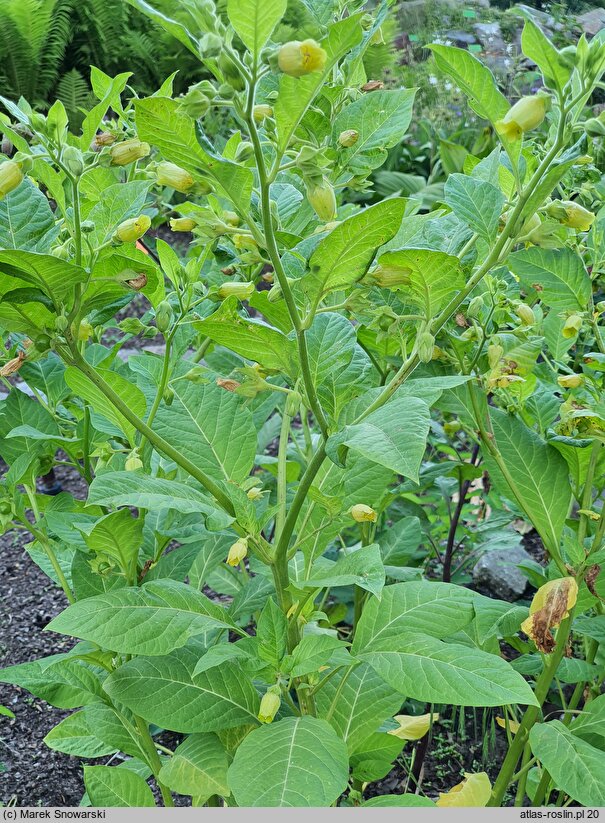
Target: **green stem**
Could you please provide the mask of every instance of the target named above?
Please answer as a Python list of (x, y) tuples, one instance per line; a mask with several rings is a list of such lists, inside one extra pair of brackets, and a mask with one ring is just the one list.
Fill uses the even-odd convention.
[[(287, 451), (290, 432), (291, 418), (287, 411), (283, 411), (278, 451), (277, 480), (277, 511), (275, 523), (275, 538), (277, 541), (284, 527), (286, 515), (287, 471)], [(285, 405), (288, 406), (288, 400)]]
[(190, 361), (194, 363), (199, 363), (203, 358), (206, 352), (211, 345), (212, 341), (208, 336), (202, 342), (196, 351)]
[[(165, 348), (163, 360), (163, 366), (159, 384), (157, 390), (153, 403), (146, 421), (145, 422), (148, 427), (152, 426), (154, 420), (163, 398), (168, 380), (170, 364), (170, 358), (173, 336), (171, 333), (165, 340)], [(142, 439), (140, 430), (137, 435), (137, 440), (139, 444)]]
[(84, 407), (83, 430), (83, 466), (84, 476), (88, 484), (90, 484), (92, 480), (92, 474), (90, 462), (90, 408), (87, 403)]
[(148, 760), (148, 764), (152, 771), (166, 807), (174, 807), (174, 802), (171, 793), (165, 785), (160, 781), (158, 776), (162, 765), (147, 724), (140, 716), (135, 715), (135, 719), (136, 725), (142, 740), (142, 745), (146, 753)]
[(80, 267), (82, 263), (82, 241), (81, 218), (80, 210), (79, 187), (79, 178), (73, 176), (72, 181), (73, 209), (74, 239), (75, 252), (74, 261)]

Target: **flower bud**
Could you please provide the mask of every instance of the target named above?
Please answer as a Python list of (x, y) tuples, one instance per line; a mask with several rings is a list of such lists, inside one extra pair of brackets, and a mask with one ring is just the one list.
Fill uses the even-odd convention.
[(579, 334), (583, 324), (583, 320), (581, 316), (577, 314), (571, 314), (566, 320), (562, 330), (562, 336), (567, 339), (570, 339)]
[(281, 699), (277, 687), (272, 687), (262, 696), (258, 714), (258, 719), (263, 723), (271, 723), (279, 710), (281, 703)]
[(264, 104), (260, 104), (253, 107), (253, 118), (257, 124), (262, 122), (266, 118), (273, 116), (273, 109), (271, 106)]
[(322, 70), (326, 63), (327, 55), (325, 51), (315, 40), (308, 39), (304, 41), (290, 41), (280, 47), (278, 54), (278, 65), (280, 70), (286, 74), (295, 77), (300, 77), (309, 73)]
[(547, 112), (550, 107), (551, 99), (548, 94), (538, 94), (533, 96), (527, 96), (522, 98), (510, 108), (504, 118), (496, 123), (496, 129), (499, 134), (513, 140), (519, 139), (523, 133), (537, 128), (544, 120)]
[(134, 138), (116, 144), (111, 146), (109, 153), (112, 165), (124, 166), (144, 157), (149, 155), (151, 150), (149, 144), (145, 142), (141, 142), (138, 138)]
[(193, 187), (195, 182), (191, 174), (177, 165), (170, 162), (163, 161), (158, 164), (156, 169), (157, 181), (159, 185), (167, 186), (172, 188), (181, 193), (185, 193)]
[(359, 132), (353, 129), (351, 129), (342, 131), (339, 135), (338, 140), (339, 145), (346, 148), (353, 146), (358, 140), (359, 136)]
[(127, 219), (118, 225), (115, 235), (116, 239), (123, 242), (135, 242), (144, 235), (151, 225), (151, 220), (149, 216), (142, 214), (135, 218)]
[(187, 217), (182, 217), (180, 218), (171, 218), (169, 222), (170, 222), (170, 229), (174, 232), (191, 232), (197, 225), (195, 220), (191, 218)]
[(206, 32), (201, 38), (199, 42), (199, 47), (200, 55), (204, 58), (211, 58), (219, 56), (223, 45), (223, 42), (221, 37), (213, 32)]
[(55, 328), (60, 334), (66, 331), (69, 325), (68, 318), (64, 315), (58, 315), (55, 319)]
[(483, 298), (479, 294), (471, 300), (467, 309), (466, 313), (469, 318), (477, 318), (480, 314), (484, 306)]
[(75, 146), (67, 145), (62, 153), (62, 163), (71, 174), (75, 177), (81, 177), (85, 167), (82, 152)]
[(515, 312), (522, 322), (523, 325), (530, 326), (535, 323), (535, 315), (532, 309), (526, 303), (521, 303), (515, 307)]
[(547, 212), (558, 220), (564, 225), (580, 231), (588, 231), (595, 219), (595, 214), (574, 201), (555, 201), (547, 206)]
[(240, 538), (229, 548), (228, 556), (226, 561), (228, 565), (235, 567), (241, 563), (247, 555), (248, 542), (246, 538)]
[(365, 522), (376, 522), (377, 518), (377, 514), (375, 510), (364, 504), (356, 504), (349, 509), (351, 515), (355, 521), (360, 523)]
[(253, 487), (247, 491), (247, 498), (252, 501), (262, 499), (263, 495), (263, 490), (259, 487)]
[(427, 363), (431, 361), (433, 357), (435, 338), (430, 332), (424, 331), (419, 334), (417, 340), (417, 351), (418, 357), (421, 362)]
[(130, 472), (131, 471), (135, 471), (143, 468), (143, 463), (138, 454), (138, 451), (135, 449), (130, 453), (125, 462), (125, 470)]
[(333, 220), (336, 214), (336, 199), (334, 190), (327, 178), (323, 177), (321, 183), (309, 183), (307, 186), (307, 197), (310, 204), (317, 215), (322, 221), (327, 222)]
[(504, 348), (499, 344), (489, 344), (487, 351), (488, 362), (491, 369), (495, 369), (498, 365), (504, 354)]
[(225, 223), (230, 226), (237, 227), (241, 224), (241, 220), (238, 214), (232, 211), (224, 211), (222, 216)]
[(253, 283), (235, 282), (228, 282), (221, 285), (218, 290), (218, 298), (225, 299), (231, 296), (236, 296), (239, 300), (244, 300), (250, 297), (254, 293), (255, 288)]
[(282, 289), (279, 283), (275, 283), (272, 287), (267, 293), (267, 298), (268, 302), (273, 303), (279, 302), (283, 297)]
[(557, 380), (558, 385), (563, 388), (578, 388), (584, 383), (584, 379), (583, 375), (577, 374), (573, 374), (569, 375), (559, 376)]
[(210, 108), (211, 102), (207, 95), (201, 89), (196, 86), (192, 86), (184, 96), (179, 101), (178, 111), (183, 113), (196, 120), (204, 116)]
[(169, 302), (164, 299), (158, 306), (155, 319), (158, 330), (163, 333), (169, 330), (172, 323), (173, 317), (173, 311)]
[(93, 325), (87, 320), (85, 319), (80, 322), (77, 337), (80, 342), (85, 342), (92, 336), (93, 332)]
[(112, 145), (116, 140), (116, 136), (109, 132), (99, 132), (95, 137), (91, 146), (92, 151), (100, 151), (104, 147)]
[(24, 175), (20, 165), (12, 160), (8, 160), (0, 164), (0, 200), (19, 186), (24, 179)]

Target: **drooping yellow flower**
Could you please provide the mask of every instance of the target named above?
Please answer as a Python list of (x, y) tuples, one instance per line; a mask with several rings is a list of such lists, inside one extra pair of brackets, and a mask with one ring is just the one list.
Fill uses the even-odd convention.
[(364, 504), (357, 504), (351, 507), (350, 514), (356, 522), (375, 522), (377, 519), (377, 514), (373, 508)]
[(151, 220), (149, 216), (142, 214), (135, 218), (127, 219), (118, 225), (115, 235), (117, 239), (123, 242), (135, 242), (142, 237), (151, 226)]
[(24, 178), (23, 172), (19, 163), (11, 160), (8, 160), (0, 164), (0, 200), (20, 185)]
[(498, 134), (513, 140), (519, 139), (523, 134), (536, 128), (543, 122), (550, 106), (551, 98), (546, 94), (539, 94), (523, 97), (512, 106), (503, 119), (495, 123)]
[(182, 193), (188, 192), (194, 185), (194, 180), (190, 173), (173, 163), (167, 162), (160, 162), (156, 168), (157, 181), (159, 185), (168, 186)]
[(435, 804), (439, 807), (485, 807), (490, 797), (492, 788), (487, 773), (482, 772), (474, 774), (465, 773), (465, 779), (446, 793), (441, 793)]
[(281, 46), (278, 55), (278, 65), (281, 71), (293, 77), (299, 77), (313, 72), (322, 70), (325, 66), (327, 57), (325, 50), (313, 39), (309, 39), (302, 41), (290, 41)]

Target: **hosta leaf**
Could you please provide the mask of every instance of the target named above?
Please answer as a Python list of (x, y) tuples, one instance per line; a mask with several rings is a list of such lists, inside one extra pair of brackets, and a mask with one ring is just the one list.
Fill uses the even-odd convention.
[[(566, 462), (555, 448), (545, 443), (534, 431), (529, 429), (521, 420), (495, 408), (490, 414), (495, 441), (507, 468), (523, 498), (527, 513), (549, 551), (558, 551), (559, 542), (571, 502), (571, 492)], [(487, 454), (485, 459), (494, 483), (502, 494), (511, 496), (510, 489), (491, 458)]]
[(581, 257), (570, 249), (542, 249), (536, 245), (513, 253), (508, 260), (508, 264), (526, 290), (534, 288), (538, 290), (541, 301), (554, 310), (561, 311), (576, 309), (585, 310), (591, 295), (591, 281)]
[(88, 721), (88, 715), (86, 710), (81, 710), (70, 715), (63, 720), (46, 735), (44, 742), (49, 748), (75, 756), (93, 758), (105, 756), (116, 751), (116, 747), (105, 744), (96, 736)]
[(318, 245), (309, 262), (310, 274), (305, 276), (303, 283), (309, 294), (318, 297), (331, 291), (345, 289), (361, 279), (368, 269), (377, 249), (393, 237), (399, 228), (405, 211), (405, 201), (401, 199), (390, 199), (369, 207), (345, 220), (333, 229)]
[(463, 174), (451, 174), (445, 184), (445, 201), (452, 209), (454, 214), (482, 238), (488, 241), (493, 240), (496, 234), (500, 217), (505, 202), (503, 193), (489, 182), (473, 178)]
[(162, 767), (158, 778), (171, 790), (180, 794), (206, 798), (213, 794), (217, 794), (227, 798), (231, 794), (227, 781), (228, 758), (225, 749), (215, 734), (196, 734), (188, 737), (176, 748), (172, 757)]
[(386, 683), (366, 662), (354, 668), (347, 676), (346, 671), (336, 673), (316, 695), (316, 701), (318, 716), (327, 719), (347, 745), (349, 754), (355, 753), (368, 736), (377, 730), (384, 721), (392, 716), (401, 708), (402, 700), (401, 694)]
[(307, 716), (299, 718), (286, 718), (252, 731), (238, 748), (227, 776), (237, 805), (248, 807), (320, 807), (332, 805), (346, 787), (348, 779), (348, 756), (345, 743), (324, 720)]
[(56, 223), (47, 198), (34, 184), (28, 180), (0, 201), (0, 248), (7, 249), (20, 249), (41, 253), (47, 252), (59, 233), (60, 227)]
[(605, 806), (605, 763), (603, 752), (575, 735), (560, 721), (555, 720), (550, 722), (536, 724), (531, 730), (529, 739), (532, 751), (549, 773), (556, 787), (566, 793), (574, 800), (584, 806), (593, 807)]
[[(339, 152), (338, 165), (354, 174), (364, 173), (383, 164), (387, 150), (400, 142), (411, 121), (415, 89), (378, 90), (371, 94), (362, 95), (359, 99), (342, 109), (335, 119), (332, 126), (332, 140)], [(347, 130), (356, 130), (359, 136), (353, 146), (344, 148), (339, 146), (338, 139), (340, 133)]]
[(185, 455), (199, 468), (215, 479), (239, 482), (247, 477), (253, 465), (256, 449), (256, 433), (251, 413), (238, 396), (213, 384), (199, 385), (182, 379), (174, 384), (174, 398), (171, 406), (160, 407), (154, 423), (154, 430)]
[(420, 466), (425, 450), (430, 422), (430, 409), (422, 400), (402, 396), (394, 398), (384, 406), (371, 413), (362, 422), (347, 426), (341, 431), (329, 438), (327, 446), (328, 455), (340, 466), (347, 460), (347, 450), (357, 453), (372, 461), (388, 468), (417, 482)]
[(402, 298), (423, 310), (429, 318), (434, 316), (453, 294), (464, 286), (464, 278), (458, 257), (443, 252), (420, 248), (386, 252), (379, 257), (379, 264), (386, 269), (393, 267), (401, 270), (409, 279), (409, 283), (401, 291)]
[(229, 627), (233, 625), (225, 609), (184, 583), (165, 579), (150, 582), (142, 586), (119, 589), (74, 603), (59, 615), (47, 626), (47, 630), (75, 636), (125, 654), (163, 655), (185, 644), (190, 637), (200, 634), (213, 627)]
[(151, 790), (143, 778), (130, 770), (107, 766), (84, 766), (84, 782), (92, 806), (101, 807), (154, 807), (156, 804)]
[(377, 644), (396, 642), (399, 637), (409, 633), (425, 633), (439, 638), (448, 637), (470, 623), (473, 617), (473, 593), (463, 588), (452, 584), (424, 581), (415, 581), (387, 586), (383, 591), (381, 600), (371, 599), (366, 605), (356, 630), (354, 643), (352, 649), (354, 655)]
[(200, 655), (195, 650), (182, 649), (168, 656), (148, 658), (141, 657), (124, 664), (107, 679), (104, 686), (109, 695), (135, 712), (149, 722), (177, 732), (209, 732), (249, 724), (258, 724), (257, 715), (260, 701), (256, 689), (236, 664), (228, 662), (193, 676), (193, 671)]
[(370, 649), (356, 652), (356, 656), (370, 664), (385, 681), (409, 698), (432, 703), (448, 703), (467, 706), (495, 706), (511, 703), (519, 703), (525, 705), (538, 705), (531, 689), (520, 674), (498, 656), (457, 644), (443, 642), (427, 635), (407, 634), (403, 636), (374, 640)]
[(296, 347), (295, 343), (280, 331), (257, 320), (243, 318), (237, 311), (239, 303), (236, 297), (230, 297), (223, 301), (216, 312), (196, 324), (197, 329), (214, 341), (249, 360), (255, 361), (269, 369), (276, 369), (291, 375), (296, 371), (295, 367)]
[(270, 37), (275, 27), (284, 15), (286, 8), (286, 0), (227, 0), (227, 11), (230, 22), (244, 44), (253, 54), (258, 56)]

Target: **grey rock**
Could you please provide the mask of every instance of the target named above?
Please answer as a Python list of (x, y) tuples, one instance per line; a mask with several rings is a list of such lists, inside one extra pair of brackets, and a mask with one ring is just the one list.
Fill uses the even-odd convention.
[(486, 50), (493, 52), (506, 52), (506, 44), (502, 35), (500, 24), (496, 22), (491, 23), (476, 23), (473, 27), (478, 41), (483, 45)]
[(457, 46), (462, 47), (477, 43), (477, 38), (472, 34), (464, 31), (452, 30), (445, 32), (444, 37), (451, 41)]
[(591, 36), (595, 35), (605, 27), (605, 9), (600, 9), (596, 8), (583, 14), (578, 17), (578, 22), (585, 33)]
[(485, 589), (498, 598), (510, 602), (516, 600), (523, 596), (528, 582), (526, 577), (518, 568), (519, 563), (530, 561), (532, 557), (520, 546), (512, 548), (489, 550), (480, 558), (473, 570), (473, 579), (476, 586)]

